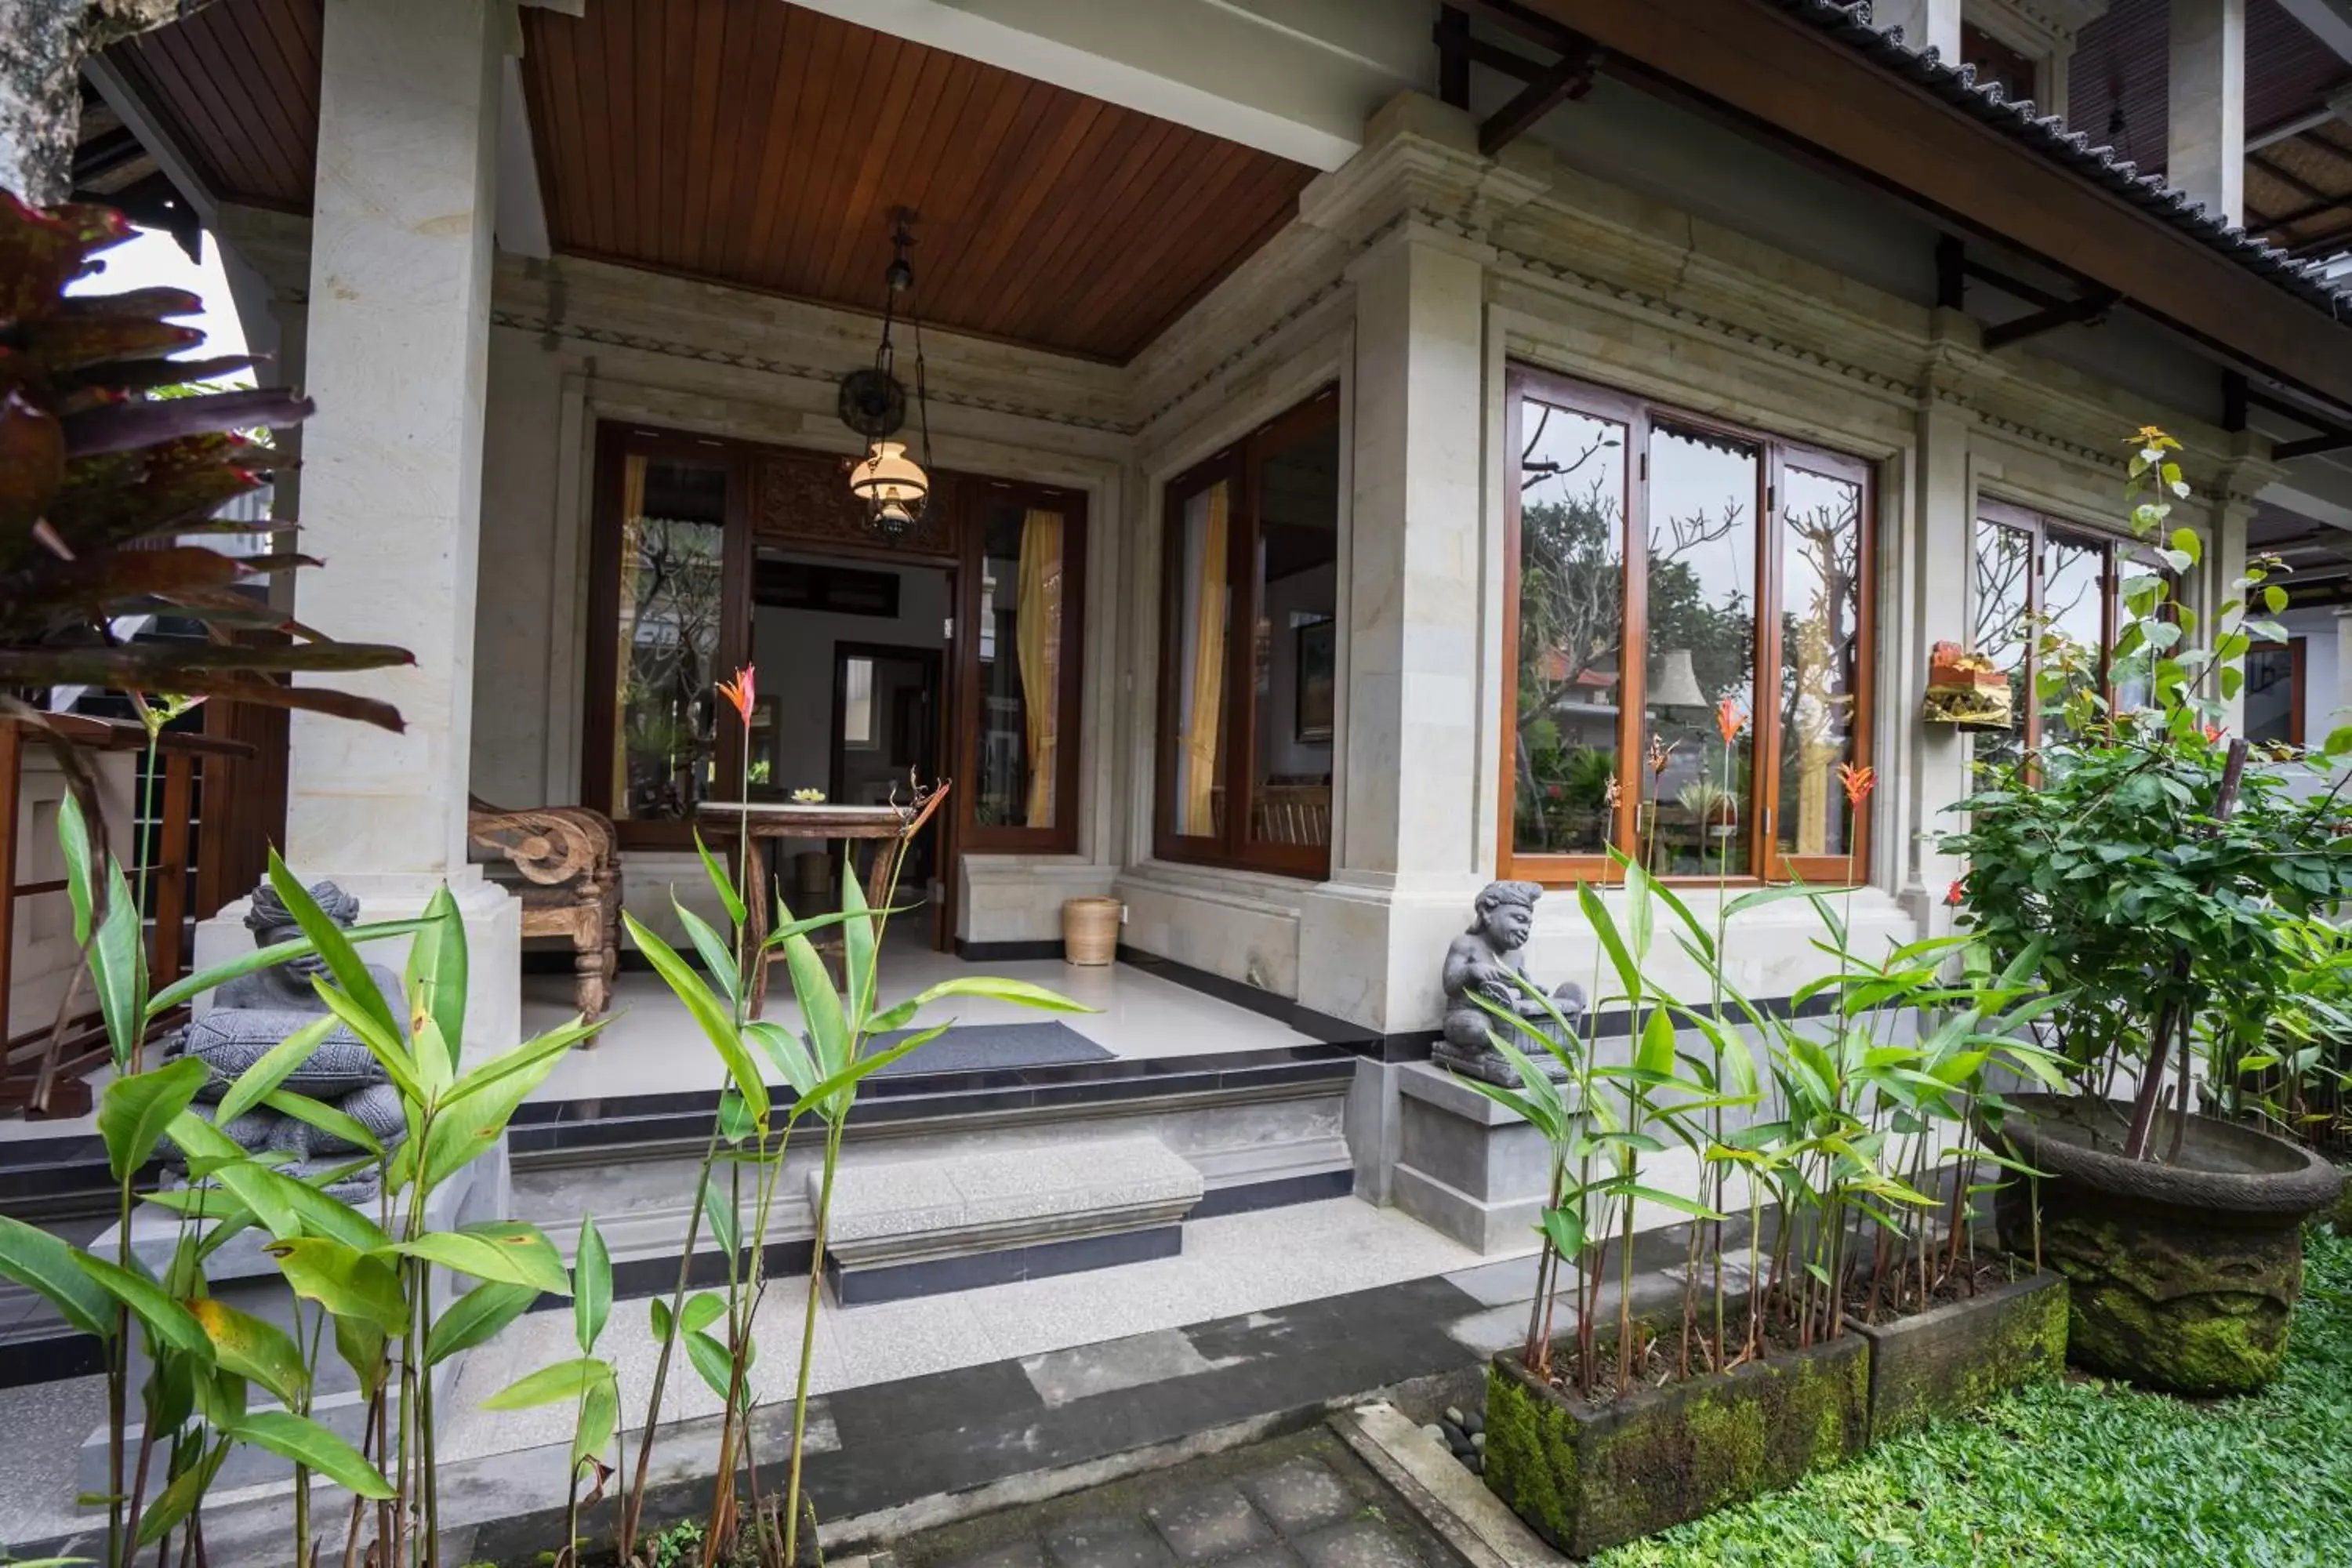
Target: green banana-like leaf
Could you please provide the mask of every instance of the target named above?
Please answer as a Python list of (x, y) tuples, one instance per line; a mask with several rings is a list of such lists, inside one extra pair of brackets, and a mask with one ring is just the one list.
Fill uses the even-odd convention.
[(530, 1309), (540, 1294), (536, 1287), (495, 1281), (478, 1285), (446, 1308), (429, 1329), (425, 1360), (428, 1366), (488, 1341)]
[(187, 1308), (143, 1274), (77, 1250), (73, 1261), (92, 1280), (128, 1308), (165, 1343), (209, 1365), (214, 1360), (211, 1340)]
[(231, 1121), (252, 1109), (282, 1085), (285, 1079), (313, 1055), (340, 1022), (331, 1015), (323, 1015), (300, 1027), (250, 1065), (222, 1097), (214, 1119), (219, 1122)]
[(73, 1247), (50, 1233), (7, 1215), (0, 1215), (0, 1274), (34, 1291), (50, 1302), (70, 1326), (105, 1341), (112, 1339), (115, 1326), (111, 1296), (77, 1265)]
[(761, 1125), (767, 1121), (772, 1103), (764, 1080), (750, 1056), (730, 1008), (722, 1006), (709, 986), (668, 943), (625, 911), (624, 922), (635, 942), (695, 1019), (719, 1054), (734, 1084)]
[(592, 1216), (583, 1216), (576, 1245), (572, 1274), (576, 1339), (583, 1353), (592, 1352), (604, 1329), (612, 1305), (613, 1279), (609, 1252)]
[(571, 1474), (576, 1477), (585, 1464), (601, 1455), (613, 1437), (618, 1419), (618, 1380), (609, 1370), (606, 1376), (590, 1384), (582, 1394), (570, 1461)]
[[(150, 1022), (174, 1007), (236, 978), (316, 951), (307, 936), (238, 953), (236, 957), (184, 977), (155, 994), (149, 1001), (147, 1014)], [(424, 928), (423, 920), (408, 920), (354, 926), (342, 933), (354, 944), (414, 933)]]
[(234, 1439), (264, 1449), (314, 1471), (360, 1497), (374, 1500), (389, 1499), (395, 1493), (374, 1466), (346, 1440), (312, 1420), (283, 1411), (263, 1411), (251, 1414), (227, 1430)]
[(502, 1221), (466, 1226), (455, 1231), (429, 1232), (414, 1239), (393, 1243), (388, 1251), (414, 1257), (483, 1280), (531, 1286), (551, 1294), (569, 1298), (572, 1288), (556, 1250), (537, 1226), (520, 1221)]
[(1046, 1012), (1089, 1013), (1096, 1009), (1043, 986), (1022, 981), (984, 976), (958, 976), (929, 986), (914, 999), (918, 1008), (954, 996), (967, 996), (1012, 1003)]
[(424, 912), (424, 926), (411, 945), (404, 983), (412, 1011), (412, 1038), (419, 1017), (430, 1017), (447, 1053), (446, 1065), (452, 1078), (457, 1074), (463, 1037), (468, 990), (467, 948), (463, 921), (446, 883), (436, 889)]
[(389, 1333), (404, 1332), (406, 1314), (404, 1297), (394, 1266), (382, 1257), (362, 1252), (339, 1240), (320, 1237), (305, 1237), (270, 1244), (264, 1249), (275, 1258), (296, 1294), (318, 1302), (337, 1317), (356, 1317), (374, 1323)]
[(728, 1004), (731, 1015), (740, 1001), (740, 968), (729, 942), (686, 905), (674, 900), (672, 908), (701, 961), (706, 974)]
[[(142, 1512), (134, 1544), (141, 1549), (155, 1543), (184, 1520), (207, 1492), (228, 1452), (228, 1443), (221, 1442), (203, 1452), (172, 1479), (162, 1493)], [(58, 1558), (42, 1561), (56, 1564), (89, 1563), (90, 1559)], [(16, 1568), (38, 1568), (38, 1563), (25, 1563)]]
[(197, 1298), (185, 1304), (210, 1341), (217, 1365), (261, 1384), (289, 1406), (298, 1405), (309, 1379), (300, 1350), (283, 1330), (211, 1298)]
[(866, 1052), (818, 1083), (798, 1100), (792, 1110), (794, 1118), (813, 1109), (830, 1121), (845, 1116), (854, 1100), (854, 1088), (859, 1081), (917, 1050), (946, 1031), (952, 1025), (952, 1019), (917, 1032), (882, 1050)]
[(273, 887), (333, 977), (334, 986), (375, 1026), (379, 1037), (397, 1041), (401, 1031), (395, 1013), (382, 994), (347, 932), (326, 915), (273, 848), (268, 856), (268, 875)]
[(325, 1132), (345, 1143), (380, 1159), (385, 1151), (371, 1129), (340, 1110), (291, 1090), (276, 1089), (264, 1098), (264, 1105)]
[(697, 851), (710, 883), (729, 918), (731, 927), (740, 930), (747, 919), (748, 911), (729, 874), (705, 843), (698, 828), (694, 835)]
[(211, 1068), (198, 1057), (183, 1057), (161, 1068), (116, 1079), (103, 1091), (96, 1121), (108, 1152), (110, 1172), (118, 1184), (126, 1181), (144, 1165), (167, 1128), (192, 1102), (209, 1079)]
[(561, 1362), (532, 1372), (483, 1400), (481, 1408), (494, 1410), (514, 1410), (579, 1399), (593, 1383), (611, 1380), (614, 1374), (612, 1365), (600, 1358), (582, 1357)]

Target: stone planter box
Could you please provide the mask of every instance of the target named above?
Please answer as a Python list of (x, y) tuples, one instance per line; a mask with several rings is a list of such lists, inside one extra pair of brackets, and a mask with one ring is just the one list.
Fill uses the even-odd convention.
[(1850, 1324), (1869, 1344), (1869, 1441), (1875, 1443), (1916, 1428), (1934, 1419), (1974, 1409), (2001, 1392), (2036, 1379), (2057, 1376), (2063, 1369), (2067, 1331), (2067, 1288), (2063, 1277), (2044, 1271), (1928, 1310), (1879, 1325)]
[(1593, 1407), (1540, 1384), (1527, 1371), (1516, 1350), (1496, 1354), (1489, 1370), (1484, 1476), (1489, 1488), (1553, 1546), (1576, 1558), (1697, 1518), (1843, 1461), (1866, 1445), (1868, 1430), (1870, 1344), (1852, 1334), (1811, 1348)]
[[(2042, 1258), (2069, 1280), (2068, 1357), (2075, 1365), (2151, 1387), (2200, 1396), (2250, 1392), (2272, 1380), (2284, 1358), (2290, 1320), (2302, 1280), (2301, 1226), (2307, 1216), (2331, 1209), (2344, 1185), (2343, 1175), (2315, 1152), (2247, 1126), (2202, 1116), (2189, 1117), (2179, 1162), (2126, 1161), (2118, 1152), (2130, 1107), (2074, 1097), (2020, 1094), (2000, 1132), (2020, 1160), (2046, 1176), (2005, 1184), (1995, 1205), (2001, 1246), (2014, 1255), (2031, 1254), (2035, 1204), (2040, 1211)], [(2153, 1147), (2170, 1152), (2175, 1118), (2158, 1115)]]

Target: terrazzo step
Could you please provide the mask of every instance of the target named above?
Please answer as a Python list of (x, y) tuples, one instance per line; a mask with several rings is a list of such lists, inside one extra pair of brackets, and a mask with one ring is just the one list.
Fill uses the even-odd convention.
[[(850, 1167), (836, 1174), (824, 1260), (826, 1279), (843, 1306), (893, 1300), (1116, 1266), (1181, 1252), (1183, 1221), (1204, 1195), (1200, 1171), (1152, 1136), (1136, 1135), (1069, 1142), (1034, 1149), (963, 1152)], [(820, 1176), (811, 1172), (809, 1200), (815, 1204)]]

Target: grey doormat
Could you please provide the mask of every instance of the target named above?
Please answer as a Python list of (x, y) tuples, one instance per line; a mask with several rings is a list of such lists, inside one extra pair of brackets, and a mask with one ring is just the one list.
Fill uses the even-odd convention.
[[(1109, 1060), (1115, 1055), (1055, 1020), (1015, 1024), (958, 1026), (871, 1075), (877, 1078), (1025, 1068)], [(884, 1049), (906, 1037), (910, 1030), (875, 1037), (870, 1048)]]

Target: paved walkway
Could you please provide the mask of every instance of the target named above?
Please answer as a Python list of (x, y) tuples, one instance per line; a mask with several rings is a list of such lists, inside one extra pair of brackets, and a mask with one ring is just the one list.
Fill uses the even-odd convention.
[(1461, 1561), (1325, 1426), (1292, 1436), (1136, 1477), (1045, 1504), (1004, 1512), (904, 1540), (890, 1549), (887, 1568), (1453, 1568)]

